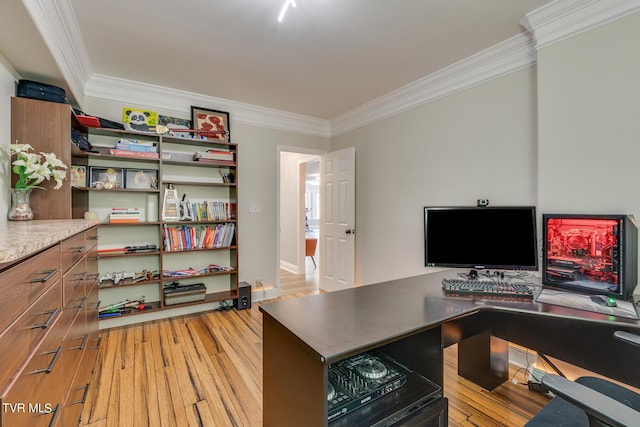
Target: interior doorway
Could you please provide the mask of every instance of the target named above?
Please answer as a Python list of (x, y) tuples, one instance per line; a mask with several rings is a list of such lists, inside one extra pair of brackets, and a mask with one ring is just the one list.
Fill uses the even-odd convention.
[(320, 163), (320, 154), (304, 153), (292, 151), (280, 151), (279, 203), (279, 295), (307, 291), (315, 291), (319, 289), (320, 252), (319, 233), (320, 185), (319, 181)]

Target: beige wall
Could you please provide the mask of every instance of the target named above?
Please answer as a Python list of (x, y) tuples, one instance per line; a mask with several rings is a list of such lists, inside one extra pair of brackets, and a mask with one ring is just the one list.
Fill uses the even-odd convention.
[(548, 212), (617, 213), (640, 215), (640, 170), (637, 165), (640, 154), (640, 54), (637, 43), (640, 38), (640, 14), (635, 14), (543, 49), (539, 53), (538, 61), (539, 109), (539, 159), (538, 180), (540, 189), (538, 203), (541, 210)]
[(424, 267), (423, 228), (423, 207), (431, 205), (475, 205), (477, 198), (489, 198), (492, 205), (535, 205), (536, 194), (535, 68), (531, 67), (484, 84), (446, 97), (333, 138), (331, 150), (354, 146), (356, 150), (356, 283), (361, 285), (420, 274), (431, 270)]

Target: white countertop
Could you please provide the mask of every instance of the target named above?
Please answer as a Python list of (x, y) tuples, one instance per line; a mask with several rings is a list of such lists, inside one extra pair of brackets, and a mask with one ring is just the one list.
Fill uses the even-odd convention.
[(99, 223), (99, 221), (95, 220), (73, 219), (75, 220), (45, 220), (23, 221), (14, 221), (0, 222), (0, 268), (6, 263), (13, 262), (27, 256), (78, 233), (83, 231)]

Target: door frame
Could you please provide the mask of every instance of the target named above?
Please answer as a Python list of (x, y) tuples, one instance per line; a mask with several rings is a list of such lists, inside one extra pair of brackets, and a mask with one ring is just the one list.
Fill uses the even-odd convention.
[(280, 208), (281, 195), (280, 192), (281, 182), (280, 178), (281, 174), (281, 155), (283, 152), (287, 152), (295, 154), (303, 154), (320, 156), (329, 152), (328, 150), (313, 149), (301, 147), (277, 145), (276, 150), (276, 213), (276, 224), (275, 224), (277, 232), (275, 258), (274, 262), (276, 263), (276, 281), (275, 285), (279, 296), (280, 288), (280, 251), (281, 253), (280, 242), (281, 238), (280, 219), (281, 215)]

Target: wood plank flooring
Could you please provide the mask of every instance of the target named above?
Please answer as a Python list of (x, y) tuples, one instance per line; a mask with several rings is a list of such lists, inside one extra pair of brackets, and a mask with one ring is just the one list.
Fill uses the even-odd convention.
[[(259, 304), (254, 303), (250, 310), (219, 312), (215, 311), (121, 327), (103, 331), (102, 342), (82, 416), (82, 426), (102, 427), (145, 426), (262, 426), (262, 316), (258, 309)], [(507, 382), (490, 393), (456, 375), (457, 347), (453, 346), (445, 350), (445, 394), (449, 399), (449, 426), (521, 426), (543, 406), (547, 399), (519, 384)], [(301, 297), (309, 293), (279, 297), (285, 299)]]

